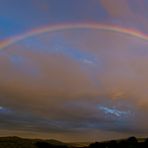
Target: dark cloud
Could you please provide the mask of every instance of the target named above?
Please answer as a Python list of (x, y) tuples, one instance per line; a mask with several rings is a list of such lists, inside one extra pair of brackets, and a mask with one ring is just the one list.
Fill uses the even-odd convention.
[[(142, 111), (147, 107), (143, 108), (144, 104), (146, 107), (147, 97), (146, 93), (147, 87), (146, 81), (147, 79), (147, 72), (146, 68), (147, 60), (147, 51), (146, 53), (147, 42), (138, 38), (105, 31), (98, 30), (83, 30), (80, 37), (79, 31), (70, 30), (56, 33), (56, 36), (61, 36), (63, 40), (61, 47), (50, 43), (46, 48), (46, 43), (51, 40), (56, 43), (57, 38), (53, 38), (55, 33), (39, 35), (38, 44), (37, 48), (33, 45), (36, 43), (33, 38), (23, 40), (16, 44), (11, 45), (1, 52), (0, 66), (1, 70), (0, 81), (1, 107), (10, 109), (8, 113), (2, 112), (1, 115), (1, 123), (0, 125), (1, 129), (7, 129), (19, 131), (29, 131), (41, 133), (45, 132), (56, 133), (73, 133), (77, 132), (79, 133), (94, 130), (105, 132), (132, 133), (139, 133), (139, 131), (147, 131), (147, 125), (148, 121), (143, 118), (147, 112)], [(105, 40), (109, 44), (104, 44), (101, 40)], [(28, 44), (31, 40), (31, 46), (28, 46)], [(85, 62), (89, 59), (92, 62)], [(89, 32), (89, 36), (85, 35)], [(45, 46), (42, 43), (44, 40)], [(53, 49), (58, 48), (57, 51)], [(114, 41), (112, 38), (114, 35)], [(79, 41), (81, 37), (81, 42)]]

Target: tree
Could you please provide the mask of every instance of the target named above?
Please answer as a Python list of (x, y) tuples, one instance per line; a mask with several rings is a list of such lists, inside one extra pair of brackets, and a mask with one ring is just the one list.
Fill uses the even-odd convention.
[(117, 141), (113, 140), (109, 142), (108, 141), (107, 147), (110, 148), (117, 148), (118, 146)]
[(91, 144), (90, 143), (89, 148), (106, 148), (106, 147), (105, 143), (102, 143), (96, 142)]
[(137, 148), (138, 146), (138, 139), (137, 141), (136, 137), (129, 137), (127, 140), (128, 147), (131, 148)]
[(53, 146), (48, 143), (43, 141), (39, 141), (38, 143), (37, 141), (35, 145), (39, 148), (53, 148), (51, 147)]

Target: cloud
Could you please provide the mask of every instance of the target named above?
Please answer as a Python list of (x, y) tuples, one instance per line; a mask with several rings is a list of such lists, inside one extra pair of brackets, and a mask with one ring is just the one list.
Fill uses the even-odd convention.
[[(125, 135), (134, 132), (138, 134), (142, 131), (148, 131), (147, 126), (148, 120), (145, 119), (148, 111), (147, 108), (148, 103), (147, 100), (147, 76), (148, 72), (147, 67), (147, 59), (148, 54), (147, 49), (147, 41), (134, 37), (123, 34), (108, 31), (84, 29), (85, 30), (70, 30), (43, 34), (23, 40), (18, 43), (13, 44), (0, 52), (0, 83), (0, 105), (4, 111), (0, 112), (1, 116), (1, 121), (0, 128), (18, 131), (32, 131), (29, 133), (37, 132), (42, 135), (44, 131), (50, 132), (54, 134), (60, 132), (60, 133), (73, 134), (91, 131), (92, 135), (95, 133), (95, 130), (100, 131), (104, 133), (108, 132), (108, 134), (114, 132)], [(60, 37), (61, 44), (55, 36)], [(36, 46), (36, 39), (38, 39), (38, 46)], [(84, 62), (88, 60), (92, 63)], [(6, 108), (10, 111), (5, 112)]]
[(99, 2), (101, 2), (103, 7), (108, 11), (109, 15), (113, 16), (111, 17), (116, 17), (122, 19), (126, 17), (130, 17), (131, 15), (131, 11), (129, 7), (128, 2), (127, 0), (120, 0), (122, 1), (114, 0), (109, 1), (107, 0), (102, 0)]
[(148, 21), (146, 16), (145, 16), (147, 9), (147, 5), (145, 1), (131, 0), (132, 1), (124, 0), (119, 0), (121, 1), (115, 0), (109, 0), (111, 1), (105, 0), (100, 0), (100, 4), (101, 4), (105, 11), (108, 15), (107, 19), (106, 20), (109, 24), (111, 23), (115, 25), (118, 25), (123, 26), (127, 28), (134, 28), (142, 31), (143, 32), (147, 32)]

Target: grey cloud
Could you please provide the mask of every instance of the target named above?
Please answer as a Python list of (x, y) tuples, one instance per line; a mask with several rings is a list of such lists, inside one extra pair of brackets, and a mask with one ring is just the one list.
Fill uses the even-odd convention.
[[(147, 125), (148, 121), (143, 119), (147, 113), (147, 76), (147, 42), (141, 39), (123, 34), (110, 32), (99, 30), (89, 30), (89, 36), (86, 36), (88, 30), (84, 29), (80, 35), (76, 30), (73, 37), (73, 31), (61, 31), (60, 34), (65, 39), (63, 47), (68, 48), (59, 52), (49, 52), (50, 48), (41, 52), (37, 51), (32, 47), (25, 46), (26, 41), (24, 40), (10, 46), (6, 49), (2, 51), (0, 62), (1, 75), (0, 76), (0, 96), (1, 106), (10, 108), (16, 112), (16, 114), (12, 113), (9, 115), (1, 115), (1, 123), (0, 127), (4, 129), (11, 128), (15, 130), (28, 130), (32, 129), (32, 132), (37, 132), (41, 133), (46, 132), (67, 132), (71, 133), (76, 131), (78, 132), (94, 130), (107, 132), (130, 133), (134, 131), (147, 131)], [(104, 111), (97, 108), (97, 105), (111, 109), (117, 112), (126, 112), (127, 109), (130, 113), (128, 116), (123, 116), (119, 117), (114, 114), (106, 114)], [(90, 65), (82, 62), (76, 56), (86, 58), (82, 55), (90, 54), (96, 58), (94, 64)], [(37, 74), (33, 75), (25, 72), (35, 68), (37, 69)], [(75, 53), (73, 49), (70, 55), (63, 52), (71, 52), (70, 48), (78, 50)], [(47, 41), (52, 39), (52, 35), (46, 35)], [(16, 58), (20, 57), (14, 62), (10, 59), (11, 57)], [(15, 62), (17, 62), (21, 65), (18, 68)], [(24, 60), (21, 62), (19, 61), (22, 56)], [(108, 43), (106, 45), (103, 41)], [(71, 55), (75, 54), (73, 58)]]

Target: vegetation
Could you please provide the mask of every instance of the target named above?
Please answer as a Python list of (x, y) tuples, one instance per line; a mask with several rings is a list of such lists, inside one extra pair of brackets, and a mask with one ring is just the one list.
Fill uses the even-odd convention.
[(67, 148), (66, 144), (63, 143), (59, 141), (53, 140), (48, 140), (32, 139), (27, 139), (16, 137), (0, 137), (0, 148)]
[(143, 140), (145, 141), (139, 142), (138, 141), (136, 137), (131, 137), (129, 138), (124, 140), (120, 140), (118, 141), (114, 140), (106, 142), (99, 142), (101, 143), (97, 142), (93, 143), (89, 145), (89, 148), (148, 148), (148, 139)]
[[(76, 148), (76, 146), (71, 145), (63, 143), (59, 141), (53, 140), (49, 140), (31, 139), (27, 139), (16, 137), (0, 137), (0, 148)], [(78, 147), (81, 148), (148, 148), (148, 139), (140, 139), (140, 140), (135, 137), (130, 137), (130, 138), (122, 140), (114, 140), (103, 142), (96, 142), (92, 143), (87, 146), (83, 147)]]

